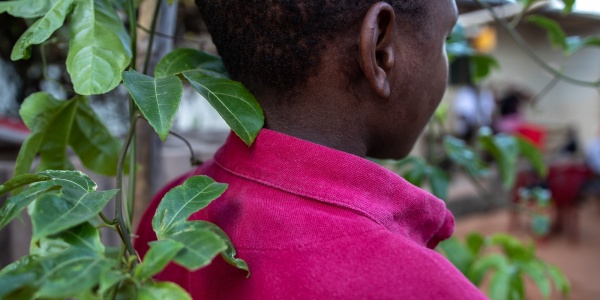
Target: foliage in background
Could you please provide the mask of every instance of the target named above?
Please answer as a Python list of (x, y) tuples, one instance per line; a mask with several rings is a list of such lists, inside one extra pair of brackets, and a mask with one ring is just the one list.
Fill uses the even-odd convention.
[[(20, 150), (13, 178), (0, 187), (0, 194), (14, 193), (0, 209), (0, 230), (27, 208), (34, 226), (30, 254), (0, 271), (0, 299), (43, 298), (124, 299), (188, 299), (189, 295), (175, 284), (152, 281), (151, 276), (159, 272), (171, 261), (193, 270), (203, 267), (219, 254), (233, 266), (248, 272), (248, 266), (238, 258), (230, 241), (222, 230), (211, 223), (185, 220), (194, 212), (205, 207), (225, 190), (226, 186), (203, 176), (193, 177), (165, 195), (152, 224), (159, 238), (141, 262), (131, 243), (131, 197), (125, 197), (123, 179), (128, 161), (135, 161), (135, 152), (127, 156), (130, 145), (135, 142), (135, 125), (141, 119), (146, 120), (163, 140), (167, 137), (181, 99), (183, 82), (188, 83), (214, 107), (242, 140), (251, 145), (262, 125), (264, 117), (256, 100), (242, 85), (229, 79), (219, 58), (193, 49), (178, 49), (167, 55), (158, 63), (153, 76), (136, 70), (136, 12), (138, 0), (17, 0), (0, 2), (0, 12), (31, 20), (31, 25), (14, 46), (11, 59), (29, 59), (32, 47), (46, 43), (62, 27), (69, 33), (69, 46), (66, 64), (76, 95), (68, 100), (58, 100), (46, 93), (36, 93), (26, 99), (19, 112), (32, 133)], [(454, 239), (441, 246), (462, 259), (452, 259), (476, 284), (487, 270), (496, 270), (492, 283), (494, 299), (523, 299), (522, 274), (530, 274), (546, 295), (548, 274), (562, 291), (566, 291), (566, 281), (556, 269), (545, 265), (534, 257), (532, 248), (523, 246), (509, 237), (484, 238), (476, 236), (467, 240), (468, 250), (464, 251)], [(472, 149), (451, 137), (445, 139), (444, 148), (449, 158), (476, 178), (485, 173), (485, 163), (476, 157), (481, 149), (490, 152), (498, 164), (505, 188), (514, 182), (514, 166), (520, 154), (526, 156), (539, 171), (544, 172), (538, 154), (533, 153), (529, 145), (514, 137), (493, 135), (485, 130), (480, 132), (478, 149)], [(124, 143), (111, 136), (89, 105), (87, 96), (108, 93), (121, 83), (129, 90), (130, 128)], [(412, 183), (419, 184), (428, 181), (438, 196), (446, 198), (450, 176), (429, 161), (410, 157), (400, 164), (401, 168), (413, 168), (404, 174)], [(498, 64), (493, 58), (473, 52), (458, 28), (448, 44), (450, 57), (469, 55), (475, 63), (472, 70), (476, 80), (487, 76)], [(563, 47), (568, 55), (586, 46), (599, 45), (597, 38), (568, 38), (552, 22), (540, 17), (527, 17), (528, 21), (547, 29), (554, 44)], [(95, 184), (87, 175), (74, 170), (66, 153), (72, 149), (86, 167), (96, 173), (116, 176), (117, 190), (98, 191)], [(99, 228), (113, 228), (124, 242), (119, 250), (101, 244)], [(507, 256), (483, 256), (482, 245), (500, 245)], [(115, 219), (108, 219), (101, 211), (115, 197)], [(37, 156), (41, 158), (35, 174), (28, 174)], [(568, 12), (574, 0), (564, 0)], [(554, 70), (554, 74), (569, 81), (560, 71)], [(523, 0), (527, 7), (537, 0)], [(172, 207), (186, 207), (177, 212)]]

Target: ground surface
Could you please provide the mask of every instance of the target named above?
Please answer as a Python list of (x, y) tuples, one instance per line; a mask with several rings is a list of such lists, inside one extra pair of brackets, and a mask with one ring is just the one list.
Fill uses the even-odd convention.
[[(538, 255), (545, 260), (560, 267), (572, 283), (572, 293), (568, 299), (575, 300), (589, 300), (600, 299), (600, 205), (595, 201), (589, 200), (579, 210), (579, 241), (575, 242), (568, 236), (562, 234), (554, 236), (543, 242), (538, 242)], [(456, 236), (461, 238), (473, 231), (477, 231), (486, 235), (508, 231), (509, 225), (509, 214), (505, 209), (489, 213), (481, 213), (458, 219), (456, 227)], [(544, 299), (532, 284), (527, 284), (527, 299)], [(524, 230), (513, 230), (510, 234), (514, 234), (525, 240), (530, 239)], [(554, 293), (552, 299), (564, 299), (558, 293)]]

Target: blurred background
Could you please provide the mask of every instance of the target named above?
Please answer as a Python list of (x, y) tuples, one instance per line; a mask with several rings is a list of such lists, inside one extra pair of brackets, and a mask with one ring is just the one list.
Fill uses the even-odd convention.
[[(540, 180), (528, 162), (519, 160), (515, 169), (514, 188), (503, 188), (500, 171), (492, 166), (485, 175), (475, 178), (451, 161), (438, 161), (435, 165), (448, 174), (447, 203), (457, 218), (456, 236), (462, 239), (474, 230), (486, 235), (505, 232), (536, 245), (540, 257), (561, 268), (572, 284), (571, 299), (600, 299), (600, 176), (600, 90), (598, 85), (580, 83), (597, 81), (600, 76), (600, 47), (587, 47), (567, 56), (564, 49), (553, 44), (547, 29), (534, 22), (520, 22), (513, 28), (528, 45), (526, 49), (495, 21), (493, 15), (472, 0), (458, 0), (460, 20), (447, 49), (451, 57), (449, 87), (436, 115), (440, 124), (427, 128), (412, 154), (430, 161), (444, 149), (444, 136), (448, 134), (463, 142), (466, 147), (476, 147), (478, 134), (482, 128), (489, 128), (492, 132), (518, 136), (529, 141), (541, 152), (543, 164), (548, 168), (548, 178)], [(68, 33), (59, 31), (50, 41), (34, 49), (30, 60), (10, 61), (12, 47), (31, 22), (0, 13), (0, 175), (0, 179), (6, 182), (11, 176), (19, 146), (30, 133), (18, 116), (19, 104), (30, 94), (40, 91), (48, 92), (58, 99), (68, 99), (74, 95), (65, 66)], [(208, 160), (229, 135), (229, 128), (209, 104), (188, 86), (184, 88), (184, 96), (173, 129), (190, 141), (198, 158)], [(174, 48), (193, 48), (217, 53), (193, 2), (181, 0), (163, 7), (155, 39), (155, 61)], [(561, 1), (540, 1), (529, 9), (560, 24), (571, 39), (600, 36), (600, 0), (578, 0), (573, 13), (563, 15)], [(148, 185), (142, 187), (147, 195), (152, 195), (160, 186), (191, 168), (189, 151), (180, 140), (169, 138), (164, 144), (150, 138), (152, 147), (143, 150), (154, 163), (147, 173)], [(128, 122), (127, 93), (122, 87), (108, 94), (91, 97), (92, 105), (114, 135), (123, 136)], [(30, 231), (26, 221), (11, 224), (8, 230), (0, 231), (0, 268), (28, 252)], [(152, 9), (156, 0), (141, 1), (138, 54), (145, 55)], [(552, 191), (551, 204), (522, 209), (525, 188), (530, 189), (537, 187)], [(511, 1), (488, 1), (500, 18), (509, 21), (521, 18), (522, 5)], [(567, 74), (572, 80), (564, 80), (544, 70), (544, 64)], [(113, 178), (94, 177), (102, 189), (114, 187)], [(528, 282), (527, 299), (543, 299), (542, 295)], [(396, 163), (387, 163), (389, 167), (404, 175)], [(539, 215), (543, 215), (545, 224), (541, 230)], [(116, 237), (106, 236), (107, 241), (117, 243)], [(560, 293), (554, 293), (553, 299), (561, 299)], [(483, 155), (483, 162), (493, 160)], [(144, 202), (137, 208), (144, 210)]]

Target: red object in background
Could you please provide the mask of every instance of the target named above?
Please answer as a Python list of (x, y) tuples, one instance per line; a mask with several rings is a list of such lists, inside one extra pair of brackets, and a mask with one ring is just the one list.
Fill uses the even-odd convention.
[(550, 166), (547, 181), (548, 189), (552, 192), (552, 197), (556, 205), (559, 209), (563, 207), (574, 206), (578, 198), (584, 183), (586, 182), (591, 175), (590, 170), (583, 164), (563, 164), (559, 165)]
[(546, 133), (544, 128), (538, 125), (529, 123), (524, 123), (519, 125), (515, 133), (525, 139), (533, 143), (539, 150), (543, 150), (544, 146), (545, 139)]

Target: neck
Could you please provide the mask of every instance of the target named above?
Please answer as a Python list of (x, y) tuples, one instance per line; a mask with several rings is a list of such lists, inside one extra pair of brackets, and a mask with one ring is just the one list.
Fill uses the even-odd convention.
[[(359, 156), (365, 158), (367, 151), (367, 131), (361, 116), (358, 112), (360, 103), (351, 96), (337, 95), (328, 95), (326, 91), (321, 90), (319, 94), (304, 92), (304, 96), (297, 94), (293, 97), (278, 99), (274, 97), (259, 97), (259, 101), (263, 104), (266, 120), (265, 124), (266, 128), (331, 148)], [(319, 95), (310, 97), (306, 95)]]

